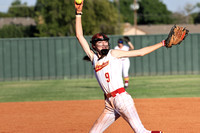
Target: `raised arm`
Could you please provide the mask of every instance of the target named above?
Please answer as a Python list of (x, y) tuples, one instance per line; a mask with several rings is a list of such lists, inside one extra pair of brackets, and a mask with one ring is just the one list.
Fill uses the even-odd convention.
[(82, 3), (81, 4), (77, 4), (74, 0), (75, 5), (76, 15), (76, 26), (75, 24), (76, 30), (76, 36), (80, 44), (87, 55), (90, 59), (92, 62), (94, 55), (94, 54), (92, 50), (90, 48), (88, 43), (84, 37), (83, 34), (82, 23), (81, 19), (82, 11), (83, 4), (83, 0), (82, 1)]

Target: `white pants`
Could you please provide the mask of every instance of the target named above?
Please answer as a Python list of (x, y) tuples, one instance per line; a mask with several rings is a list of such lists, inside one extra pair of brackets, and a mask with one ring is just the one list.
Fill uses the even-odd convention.
[(130, 61), (127, 57), (126, 59), (122, 59), (122, 71), (123, 77), (129, 77), (129, 71), (130, 65)]
[(96, 121), (90, 131), (90, 133), (101, 133), (105, 130), (115, 121), (121, 116), (127, 121), (135, 133), (151, 133), (151, 131), (146, 130), (141, 122), (140, 118), (139, 118), (138, 114), (134, 105), (134, 102), (132, 98), (127, 92), (122, 92), (124, 93), (118, 94), (117, 93), (116, 97), (110, 97), (110, 98), (105, 100), (105, 108), (100, 116)]

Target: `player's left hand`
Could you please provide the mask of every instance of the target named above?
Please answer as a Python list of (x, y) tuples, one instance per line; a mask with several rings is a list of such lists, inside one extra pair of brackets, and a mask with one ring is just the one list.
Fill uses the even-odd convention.
[(82, 3), (81, 4), (77, 4), (75, 0), (74, 1), (76, 14), (81, 13), (82, 13), (83, 4), (84, 0), (82, 0)]
[(171, 30), (166, 40), (164, 40), (165, 46), (165, 47), (170, 48), (173, 46), (171, 45), (176, 45), (181, 43), (187, 36), (189, 32), (189, 30), (185, 28), (178, 26), (174, 25), (171, 29)]

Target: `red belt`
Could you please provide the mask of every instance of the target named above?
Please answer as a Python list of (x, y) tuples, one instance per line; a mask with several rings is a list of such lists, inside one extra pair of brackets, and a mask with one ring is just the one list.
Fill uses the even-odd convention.
[(106, 94), (106, 97), (109, 98), (112, 96), (113, 97), (117, 96), (116, 95), (116, 94), (120, 94), (124, 92), (125, 92), (125, 90), (123, 86), (122, 88), (120, 88), (110, 93)]

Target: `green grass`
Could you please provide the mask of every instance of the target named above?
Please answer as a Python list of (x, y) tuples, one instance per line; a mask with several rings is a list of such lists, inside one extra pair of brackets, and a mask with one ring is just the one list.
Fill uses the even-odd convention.
[(158, 76), (140, 77), (136, 77), (131, 79), (131, 86), (127, 91), (135, 98), (162, 98), (167, 97), (165, 98), (172, 97), (200, 97), (200, 75), (175, 75), (171, 76)]
[[(33, 101), (47, 101), (70, 100), (80, 100), (99, 99), (103, 99), (103, 93), (98, 84), (96, 79), (75, 79), (71, 80), (54, 80), (32, 81), (8, 82), (0, 82), (0, 102), (12, 102)], [(134, 77), (130, 78), (129, 88), (126, 90), (131, 94), (133, 98), (142, 98), (177, 97), (200, 97), (200, 75), (175, 75), (171, 76), (148, 76)]]

